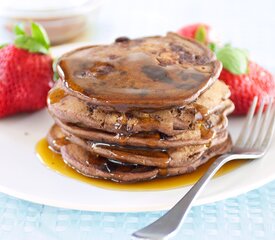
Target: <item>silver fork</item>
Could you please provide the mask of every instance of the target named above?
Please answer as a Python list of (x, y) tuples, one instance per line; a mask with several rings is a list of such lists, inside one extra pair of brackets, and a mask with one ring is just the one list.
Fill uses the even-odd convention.
[(246, 118), (245, 123), (235, 144), (230, 152), (221, 156), (214, 161), (207, 171), (189, 191), (185, 195), (177, 204), (164, 215), (154, 222), (146, 227), (133, 233), (132, 236), (136, 238), (143, 239), (154, 240), (167, 239), (175, 235), (181, 226), (185, 217), (190, 209), (195, 199), (218, 170), (226, 163), (232, 160), (241, 159), (257, 159), (263, 157), (267, 151), (272, 139), (274, 129), (275, 109), (275, 104), (273, 103), (273, 99), (269, 99), (268, 105), (264, 114), (263, 111), (265, 103), (262, 100), (258, 111), (257, 116), (253, 117), (254, 115), (258, 99), (259, 98), (255, 97)]

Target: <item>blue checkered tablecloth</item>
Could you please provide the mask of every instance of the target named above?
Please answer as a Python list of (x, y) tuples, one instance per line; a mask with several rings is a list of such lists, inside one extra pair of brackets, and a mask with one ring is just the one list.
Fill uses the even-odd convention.
[[(72, 240), (128, 240), (132, 232), (144, 226), (160, 217), (164, 212), (120, 213), (94, 212), (71, 210), (52, 207), (33, 203), (15, 198), (1, 193), (0, 196), (0, 239), (7, 240)], [(179, 233), (174, 239), (211, 240), (275, 240), (275, 181), (274, 181), (260, 188), (239, 196), (214, 203), (201, 206), (193, 207), (185, 221), (183, 227)]]

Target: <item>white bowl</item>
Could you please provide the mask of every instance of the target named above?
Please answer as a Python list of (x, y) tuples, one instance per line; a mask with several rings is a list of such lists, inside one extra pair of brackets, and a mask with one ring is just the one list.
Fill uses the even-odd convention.
[(70, 40), (84, 33), (89, 22), (96, 17), (98, 11), (104, 0), (77, 0), (79, 1), (71, 0), (44, 0), (40, 1), (34, 0), (12, 0), (6, 1), (0, 0), (0, 12), (2, 28), (6, 34), (11, 35), (13, 26), (19, 22), (23, 22), (27, 26), (30, 21), (34, 21), (39, 23), (44, 26), (48, 34), (52, 44), (59, 44)]

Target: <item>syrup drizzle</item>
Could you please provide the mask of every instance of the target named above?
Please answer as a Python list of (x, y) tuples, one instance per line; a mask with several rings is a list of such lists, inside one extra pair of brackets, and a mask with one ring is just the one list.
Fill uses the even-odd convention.
[[(83, 99), (97, 105), (102, 105), (111, 106), (120, 112), (126, 112), (130, 110), (144, 108), (165, 108), (173, 106), (183, 106), (193, 100), (202, 91), (213, 83), (213, 76), (218, 72), (220, 64), (209, 56), (206, 48), (197, 55), (190, 52), (182, 46), (172, 43), (170, 38), (163, 37), (156, 40), (152, 40), (148, 39), (119, 42), (109, 45), (90, 46), (70, 52), (61, 57), (57, 67), (60, 76), (66, 87), (77, 94)], [(192, 44), (194, 48), (199, 47), (194, 43)], [(204, 61), (199, 61), (200, 57)]]
[[(210, 165), (216, 158), (213, 158), (203, 165), (201, 166), (195, 171), (191, 173), (178, 176), (161, 179), (157, 179), (145, 182), (131, 183), (118, 183), (106, 180), (89, 178), (77, 172), (63, 162), (61, 155), (51, 150), (48, 145), (47, 140), (44, 138), (37, 143), (36, 148), (36, 152), (42, 163), (52, 170), (57, 172), (62, 175), (94, 186), (106, 189), (121, 191), (146, 191), (167, 190), (186, 186), (194, 184), (204, 173), (208, 169)], [(248, 161), (242, 160), (234, 161), (228, 163), (219, 170), (215, 177), (221, 176), (230, 172), (245, 164)]]

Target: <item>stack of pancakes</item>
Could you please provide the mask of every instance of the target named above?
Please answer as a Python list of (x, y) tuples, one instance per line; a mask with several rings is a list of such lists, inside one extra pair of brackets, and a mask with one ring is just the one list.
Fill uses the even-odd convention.
[(95, 178), (102, 178), (122, 182), (133, 182), (178, 175), (193, 171), (212, 157), (230, 150), (231, 142), (227, 129), (227, 116), (235, 107), (229, 99), (230, 92), (227, 86), (217, 79), (221, 70), (221, 63), (217, 61), (213, 53), (202, 45), (192, 40), (183, 38), (172, 32), (163, 37), (150, 37), (131, 40), (125, 37), (118, 38), (113, 44), (92, 46), (81, 48), (63, 55), (60, 59), (57, 66), (60, 78), (49, 93), (48, 100), (48, 109), (54, 120), (55, 124), (48, 133), (48, 142), (52, 149), (60, 153), (65, 163), (84, 175)]

